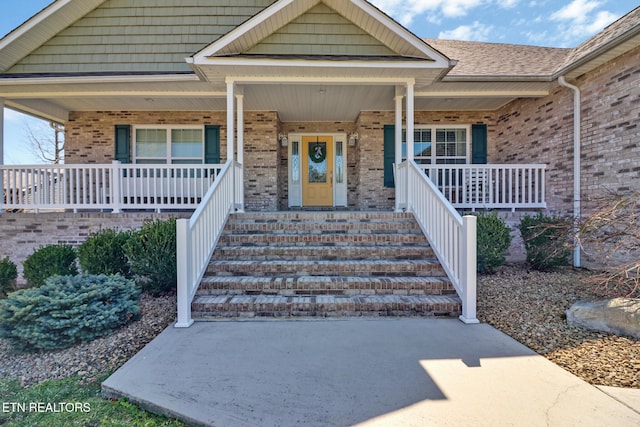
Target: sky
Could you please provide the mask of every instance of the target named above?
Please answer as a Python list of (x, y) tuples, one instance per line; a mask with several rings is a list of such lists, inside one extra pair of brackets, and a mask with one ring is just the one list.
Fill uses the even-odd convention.
[[(575, 47), (617, 19), (640, 5), (640, 0), (370, 0), (371, 2), (421, 38), (436, 38), (503, 43), (523, 44), (554, 47)], [(5, 108), (5, 164), (37, 163), (37, 159), (27, 148), (26, 126), (49, 128), (45, 124)], [(53, 0), (0, 0), (0, 37), (8, 33), (48, 5)]]

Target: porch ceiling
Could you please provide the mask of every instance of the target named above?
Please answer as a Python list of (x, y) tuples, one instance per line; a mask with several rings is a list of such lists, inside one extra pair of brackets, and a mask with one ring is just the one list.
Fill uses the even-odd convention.
[[(8, 107), (48, 119), (63, 122), (67, 120), (70, 111), (224, 111), (226, 107), (226, 86), (199, 81), (195, 76), (184, 76), (174, 81), (140, 81), (136, 83), (113, 81), (93, 82), (76, 80), (66, 81), (41, 79), (38, 83), (0, 81), (0, 98), (4, 98)], [(283, 121), (352, 121), (356, 119), (360, 111), (383, 110), (394, 110), (395, 87), (393, 83), (326, 83), (291, 82), (269, 83), (265, 79), (264, 83), (238, 84), (244, 88), (244, 105), (246, 111), (277, 111)], [(543, 96), (548, 93), (552, 83), (532, 82), (507, 82), (496, 84), (486, 82), (470, 83), (439, 83), (429, 86), (416, 86), (415, 108), (419, 110), (438, 111), (471, 110), (492, 111), (517, 98)]]

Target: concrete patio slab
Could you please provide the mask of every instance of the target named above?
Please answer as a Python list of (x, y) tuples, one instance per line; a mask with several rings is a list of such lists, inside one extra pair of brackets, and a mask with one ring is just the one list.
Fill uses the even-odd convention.
[(457, 320), (407, 318), (403, 319), (374, 319), (218, 322), (200, 322), (187, 329), (167, 329), (102, 384), (105, 394), (123, 396), (146, 408), (180, 418), (194, 425), (229, 426), (506, 426), (640, 426), (640, 412), (570, 374), (489, 325), (465, 325)]

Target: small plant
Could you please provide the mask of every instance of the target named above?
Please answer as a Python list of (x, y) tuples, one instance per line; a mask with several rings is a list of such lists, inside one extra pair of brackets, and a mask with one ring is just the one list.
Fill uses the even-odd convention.
[(571, 227), (571, 221), (565, 218), (548, 216), (538, 213), (535, 217), (527, 216), (522, 218), (519, 228), (524, 242), (528, 261), (532, 268), (541, 271), (549, 271), (569, 264), (569, 259), (571, 252), (569, 244)]
[(15, 288), (15, 281), (17, 277), (17, 268), (15, 264), (7, 257), (0, 260), (0, 298), (6, 297), (8, 293), (13, 291)]
[(505, 223), (503, 219), (498, 216), (496, 212), (490, 213), (482, 213), (477, 216), (477, 271), (484, 274), (494, 273), (496, 268), (504, 264), (505, 260), (505, 254), (509, 248), (512, 238), (510, 233), (510, 229)]
[(76, 252), (74, 248), (68, 245), (48, 245), (35, 250), (32, 254), (27, 257), (23, 263), (23, 276), (30, 287), (37, 287), (42, 286), (47, 278), (57, 275), (64, 276), (78, 274), (76, 263)]
[(7, 298), (0, 301), (0, 337), (7, 339), (16, 350), (21, 351), (47, 350), (65, 348), (82, 341), (89, 341), (107, 334), (138, 317), (139, 313), (138, 297), (140, 292), (134, 282), (117, 275), (113, 276), (97, 275), (81, 275), (77, 276), (57, 276), (49, 278), (44, 285), (38, 288), (25, 289), (14, 292)]
[(104, 274), (106, 275), (119, 274), (125, 277), (131, 277), (131, 273), (128, 261), (123, 248), (131, 236), (131, 232), (125, 231), (119, 232), (113, 229), (106, 229), (91, 234), (77, 249), (79, 263), (84, 274)]
[(129, 260), (132, 273), (136, 275), (138, 281), (144, 291), (156, 295), (176, 288), (177, 280), (176, 239), (176, 222), (174, 218), (167, 220), (158, 220), (147, 223), (139, 230), (132, 233), (131, 237), (125, 245), (125, 252)]

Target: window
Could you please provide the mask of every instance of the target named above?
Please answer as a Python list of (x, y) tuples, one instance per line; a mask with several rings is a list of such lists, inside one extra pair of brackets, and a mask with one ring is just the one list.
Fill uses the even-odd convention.
[(192, 127), (184, 126), (168, 127), (151, 126), (149, 127), (136, 127), (134, 134), (134, 162), (140, 164), (202, 164), (204, 159), (204, 132), (202, 127)]
[[(419, 164), (463, 164), (468, 163), (469, 145), (469, 132), (467, 126), (455, 127), (417, 126), (414, 130), (414, 160)], [(406, 130), (403, 128), (402, 137), (402, 153), (403, 159), (406, 159)]]

